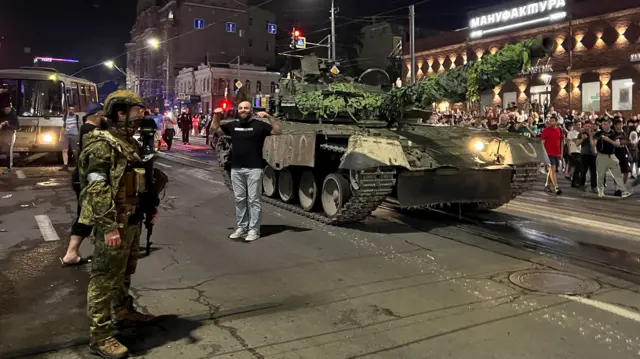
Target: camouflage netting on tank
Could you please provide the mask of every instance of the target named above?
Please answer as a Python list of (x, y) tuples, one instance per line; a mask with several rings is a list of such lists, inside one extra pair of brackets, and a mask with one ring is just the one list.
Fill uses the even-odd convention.
[(396, 119), (409, 107), (427, 108), (434, 103), (446, 100), (456, 102), (479, 102), (479, 94), (515, 77), (531, 66), (531, 59), (544, 52), (543, 37), (508, 45), (493, 54), (488, 54), (482, 57), (481, 61), (471, 62), (463, 66), (431, 76), (416, 84), (395, 88), (387, 93), (372, 92), (370, 87), (352, 83), (332, 83), (326, 88), (313, 91), (304, 91), (296, 96), (296, 104), (303, 114), (314, 114), (322, 118), (335, 118), (340, 112), (348, 112), (355, 119)]
[(296, 105), (303, 114), (315, 114), (321, 118), (332, 119), (336, 117), (342, 112), (348, 112), (357, 120), (366, 120), (379, 118), (381, 108), (386, 94), (383, 92), (372, 91), (373, 87), (352, 83), (332, 83), (317, 90), (303, 91), (295, 96)]

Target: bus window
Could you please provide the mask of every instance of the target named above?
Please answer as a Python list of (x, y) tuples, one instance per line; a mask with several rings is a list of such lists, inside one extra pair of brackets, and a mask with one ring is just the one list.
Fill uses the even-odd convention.
[(1, 88), (0, 92), (8, 92), (11, 96), (12, 105), (16, 109), (18, 116), (31, 117), (48, 116), (55, 117), (64, 115), (63, 103), (63, 91), (61, 83), (47, 80), (9, 79), (0, 79)]
[(86, 109), (87, 101), (86, 103), (85, 87), (84, 85), (80, 85), (79, 88), (80, 88), (79, 95), (79, 107), (75, 110), (79, 112), (84, 112), (85, 107)]
[(97, 102), (96, 90), (94, 86), (87, 86), (89, 90), (88, 89), (87, 95), (88, 99), (87, 102)]
[(72, 81), (68, 87), (67, 86), (68, 105), (76, 107), (76, 110), (78, 110), (79, 106), (78, 84)]

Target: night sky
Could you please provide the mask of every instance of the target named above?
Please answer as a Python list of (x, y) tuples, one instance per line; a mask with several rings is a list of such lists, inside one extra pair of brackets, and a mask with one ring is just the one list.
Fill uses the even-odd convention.
[[(60, 68), (66, 72), (71, 72), (121, 54), (125, 51), (124, 45), (129, 39), (129, 32), (135, 20), (136, 0), (59, 0), (55, 1), (33, 0), (6, 0), (0, 8), (0, 67), (11, 66), (12, 51), (17, 51), (23, 57), (45, 56), (77, 59), (81, 63)], [(339, 39), (341, 32), (363, 23), (363, 18), (385, 12), (383, 19), (398, 22), (405, 22), (408, 15), (407, 5), (418, 2), (416, 9), (416, 26), (433, 29), (454, 29), (466, 26), (466, 12), (502, 2), (498, 0), (434, 0), (430, 1), (408, 0), (367, 0), (364, 10), (361, 1), (345, 0), (334, 0), (339, 9), (337, 34)], [(330, 0), (273, 0), (262, 7), (277, 12), (280, 33), (294, 25), (300, 26), (310, 41), (317, 41), (328, 33)], [(95, 81), (104, 81), (118, 77), (116, 73), (99, 67), (81, 74)], [(279, 44), (279, 51), (288, 46), (287, 40), (282, 40)], [(24, 54), (24, 47), (31, 48), (31, 54)], [(264, 3), (266, 0), (253, 0), (252, 4)], [(124, 67), (124, 57), (118, 62)]]

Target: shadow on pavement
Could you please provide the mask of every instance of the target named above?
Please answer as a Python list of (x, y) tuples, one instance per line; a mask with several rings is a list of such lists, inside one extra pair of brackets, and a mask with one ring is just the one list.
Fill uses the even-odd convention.
[(158, 316), (154, 321), (147, 326), (125, 329), (116, 336), (130, 351), (132, 354), (139, 355), (147, 354), (151, 350), (182, 339), (187, 339), (189, 344), (193, 344), (199, 341), (193, 334), (195, 330), (204, 325), (203, 321), (192, 320), (172, 315)]
[(284, 232), (292, 232), (297, 233), (310, 231), (310, 229), (306, 228), (299, 227), (287, 225), (262, 225), (260, 230), (261, 232), (261, 237), (266, 237), (275, 235)]

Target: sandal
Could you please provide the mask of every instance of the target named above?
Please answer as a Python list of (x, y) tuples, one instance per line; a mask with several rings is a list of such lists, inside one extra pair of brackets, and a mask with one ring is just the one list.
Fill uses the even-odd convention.
[(62, 257), (59, 257), (59, 259), (62, 265), (62, 267), (67, 267), (80, 266), (86, 264), (91, 263), (91, 258), (86, 258), (80, 257), (80, 259), (78, 262), (72, 263), (65, 263)]

